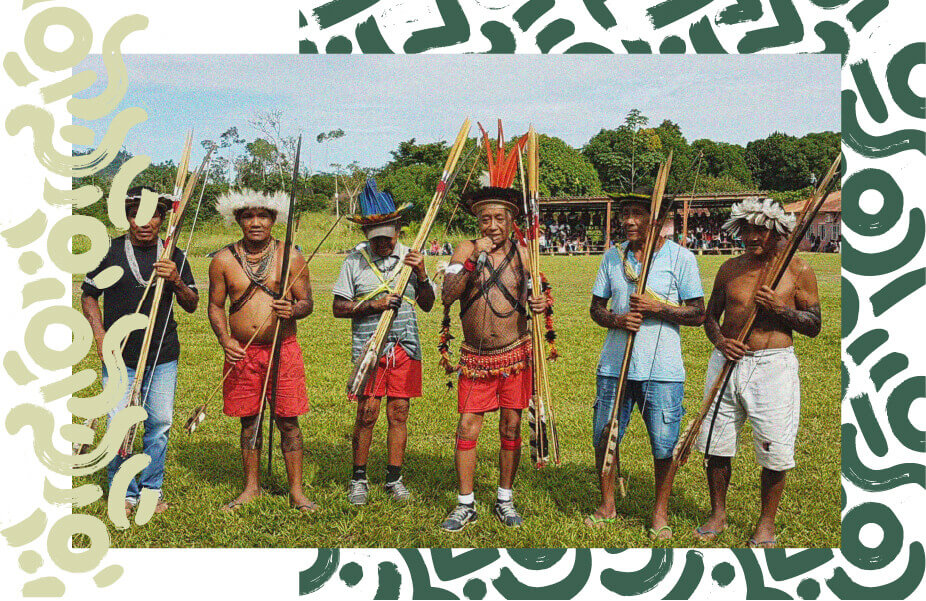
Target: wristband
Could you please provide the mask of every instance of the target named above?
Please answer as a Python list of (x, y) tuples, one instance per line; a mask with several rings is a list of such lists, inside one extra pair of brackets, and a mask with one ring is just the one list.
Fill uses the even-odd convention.
[(476, 265), (472, 260), (468, 258), (464, 263), (463, 265), (464, 269), (468, 271), (468, 272), (472, 272), (476, 270)]

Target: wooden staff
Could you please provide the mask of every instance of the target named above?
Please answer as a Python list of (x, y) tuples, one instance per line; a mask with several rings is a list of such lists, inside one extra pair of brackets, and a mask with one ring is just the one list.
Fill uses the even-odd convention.
[[(387, 309), (382, 313), (374, 334), (367, 340), (356, 361), (347, 385), (348, 395), (352, 398), (359, 398), (376, 367), (387, 335), (398, 313), (398, 309)], [(426, 242), (442, 202), (456, 174), (456, 165), (464, 147), (470, 127), (470, 120), (466, 118), (451, 149), (436, 190), (410, 250), (420, 252)], [(403, 295), (412, 273), (412, 268), (405, 264), (399, 273), (393, 293)]]
[[(191, 435), (201, 423), (205, 420), (209, 403), (222, 388), (223, 384), (233, 370), (233, 366), (228, 368), (218, 384), (207, 397), (204, 403), (197, 408), (185, 424), (184, 429)], [(283, 289), (282, 296), (286, 296), (294, 283), (298, 280), (308, 267), (310, 262), (318, 252), (320, 248), (337, 226), (343, 216), (339, 215), (333, 224), (319, 242), (303, 266), (289, 283)], [(273, 314), (271, 310), (264, 318), (242, 349), (244, 352), (251, 346), (257, 335), (269, 321)]]
[[(643, 247), (643, 258), (637, 284), (637, 292), (641, 294), (645, 293), (647, 281), (657, 239), (659, 235), (658, 229), (660, 225), (659, 213), (662, 205), (662, 200), (672, 162), (673, 154), (671, 150), (665, 163), (660, 166), (650, 204), (650, 219)], [(608, 436), (608, 443), (601, 471), (602, 475), (608, 475), (612, 470), (619, 444), (619, 421), (620, 411), (624, 401), (626, 382), (628, 374), (635, 336), (635, 332), (628, 332), (626, 340), (624, 355), (617, 385), (616, 394), (609, 423)], [(628, 252), (632, 252), (628, 245)]]
[[(757, 289), (766, 283), (774, 290), (786, 272), (795, 253), (835, 183), (835, 176), (841, 161), (841, 152), (835, 160), (811, 198), (805, 203), (796, 225), (787, 242), (784, 251), (771, 261), (766, 266), (757, 283)], [(688, 424), (673, 452), (673, 470), (685, 464), (698, 437), (704, 420), (716, 398), (717, 402), (714, 413), (714, 419), (719, 408), (719, 401), (725, 391), (736, 362), (728, 359), (724, 364), (721, 370), (705, 397), (697, 417)], [(736, 338), (737, 342), (744, 343), (751, 333), (758, 311), (753, 302), (746, 320)], [(705, 462), (708, 455), (708, 449), (713, 427), (708, 432), (705, 450)]]

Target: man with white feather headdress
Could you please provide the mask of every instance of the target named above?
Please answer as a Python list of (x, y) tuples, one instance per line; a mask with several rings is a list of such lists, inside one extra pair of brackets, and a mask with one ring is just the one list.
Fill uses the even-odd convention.
[[(295, 247), (290, 250), (289, 281), (293, 283), (287, 295), (281, 295), (283, 254), (286, 246), (272, 236), (273, 224), (287, 221), (288, 199), (284, 193), (269, 194), (248, 190), (230, 192), (217, 199), (216, 208), (229, 225), (236, 224), (241, 228), (242, 238), (219, 251), (209, 267), (209, 320), (225, 355), (224, 373), (228, 374), (223, 386), (224, 413), (241, 419), (241, 450), (245, 484), (241, 494), (224, 506), (231, 511), (260, 495), (259, 464), (261, 442), (259, 418), (276, 322), (280, 321), (282, 342), (279, 364), (275, 421), (281, 434), (281, 445), (288, 478), (290, 503), (295, 508), (309, 513), (318, 507), (305, 497), (302, 487), (303, 447), (298, 417), (308, 411), (302, 351), (296, 339), (296, 321), (310, 315), (313, 307), (311, 287), (305, 259)], [(249, 448), (256, 427), (258, 435), (256, 449)], [(259, 328), (252, 344), (245, 350), (244, 345)], [(264, 321), (269, 311), (275, 315), (274, 319)], [(227, 315), (225, 308), (226, 300), (230, 301)]]
[[(732, 207), (731, 216), (722, 228), (743, 242), (745, 253), (726, 261), (717, 272), (703, 328), (715, 347), (707, 368), (706, 389), (710, 389), (726, 359), (737, 362), (717, 409), (716, 418), (705, 419), (696, 445), (707, 457), (707, 477), (713, 514), (694, 532), (701, 540), (713, 540), (726, 529), (726, 494), (731, 476), (731, 457), (735, 454), (739, 430), (746, 419), (751, 422), (757, 462), (762, 466), (761, 484), (762, 510), (749, 542), (749, 547), (770, 548), (776, 545), (774, 520), (784, 487), (787, 471), (794, 467), (794, 449), (800, 410), (800, 386), (797, 360), (793, 347), (793, 332), (813, 337), (820, 332), (822, 319), (815, 274), (807, 262), (795, 255), (776, 289), (760, 284), (781, 250), (780, 245), (795, 227), (795, 215), (785, 213), (781, 204), (771, 199), (748, 198)], [(758, 313), (749, 337), (742, 343), (736, 340), (754, 304), (758, 305)], [(715, 415), (713, 405), (707, 415)]]

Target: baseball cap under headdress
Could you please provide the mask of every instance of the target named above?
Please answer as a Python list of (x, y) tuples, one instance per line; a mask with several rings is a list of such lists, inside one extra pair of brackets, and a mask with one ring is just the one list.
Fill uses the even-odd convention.
[(523, 200), (521, 192), (510, 187), (518, 170), (518, 157), (519, 153), (527, 141), (527, 134), (521, 137), (506, 157), (505, 152), (505, 145), (501, 120), (498, 120), (498, 138), (496, 149), (493, 150), (487, 133), (481, 124), (477, 124), (482, 132), (484, 148), (486, 152), (488, 169), (485, 174), (482, 187), (466, 192), (462, 199), (467, 209), (476, 216), (481, 205), (489, 203), (502, 204), (511, 210), (514, 218), (520, 214)]
[[(141, 202), (143, 191), (147, 191), (156, 194), (153, 189), (147, 186), (137, 186), (127, 190), (125, 202), (127, 212), (130, 207), (137, 207)], [(158, 195), (157, 201), (156, 210), (163, 217), (172, 206), (173, 196), (165, 194), (163, 195)]]
[(289, 208), (289, 197), (283, 192), (277, 192), (269, 194), (249, 189), (244, 189), (239, 191), (231, 190), (218, 198), (216, 202), (216, 211), (223, 216), (229, 225), (235, 223), (238, 212), (246, 208), (259, 209), (265, 209), (274, 214), (275, 223), (287, 221)]
[(369, 178), (366, 183), (362, 192), (358, 197), (360, 214), (346, 217), (348, 220), (361, 226), (364, 230), (365, 235), (369, 239), (380, 236), (392, 237), (398, 230), (403, 213), (411, 207), (411, 203), (405, 203), (397, 208), (392, 194), (388, 191), (379, 191), (375, 179)]
[(723, 224), (722, 229), (733, 236), (740, 236), (744, 225), (748, 223), (775, 231), (780, 234), (787, 234), (794, 230), (796, 219), (794, 215), (785, 212), (783, 206), (778, 202), (770, 198), (762, 199), (752, 196), (732, 205), (730, 218)]

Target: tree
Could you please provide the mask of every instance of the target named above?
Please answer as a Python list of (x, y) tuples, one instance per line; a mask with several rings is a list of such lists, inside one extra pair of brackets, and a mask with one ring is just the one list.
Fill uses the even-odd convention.
[(745, 150), (745, 158), (754, 178), (762, 189), (783, 191), (804, 188), (810, 181), (810, 169), (799, 140), (796, 137), (776, 132), (766, 138), (748, 143)]
[(416, 139), (411, 139), (400, 143), (398, 149), (390, 152), (393, 158), (384, 169), (384, 171), (392, 171), (408, 166), (418, 164), (433, 166), (444, 166), (449, 153), (449, 147), (445, 141), (422, 144), (416, 144)]
[[(644, 183), (645, 176), (653, 172), (661, 157), (660, 148), (661, 142), (656, 134), (651, 130), (642, 130), (637, 137), (629, 129), (621, 127), (613, 130), (602, 130), (588, 141), (581, 153), (588, 159), (597, 172), (603, 189), (609, 192), (628, 192)], [(639, 138), (635, 143), (634, 138)]]
[(738, 145), (704, 139), (700, 139), (692, 142), (691, 147), (694, 154), (703, 153), (702, 165), (700, 170), (702, 175), (718, 178), (730, 178), (740, 183), (744, 189), (754, 189), (755, 185), (750, 169), (746, 162), (744, 148)]
[[(840, 134), (828, 131), (824, 132), (807, 134), (798, 141), (810, 171), (815, 175), (818, 180), (822, 178), (840, 151), (841, 141)], [(837, 179), (837, 187), (839, 182)]]
[(548, 197), (597, 195), (602, 193), (602, 187), (592, 163), (579, 151), (571, 147), (559, 138), (540, 134), (538, 138), (539, 145), (538, 152), (540, 165), (539, 174), (539, 195)]

